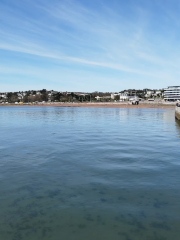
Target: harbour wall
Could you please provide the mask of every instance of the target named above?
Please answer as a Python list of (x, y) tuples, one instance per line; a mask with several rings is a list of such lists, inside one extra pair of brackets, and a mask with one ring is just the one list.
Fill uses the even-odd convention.
[(175, 118), (180, 121), (180, 107), (177, 107), (176, 105), (175, 114)]

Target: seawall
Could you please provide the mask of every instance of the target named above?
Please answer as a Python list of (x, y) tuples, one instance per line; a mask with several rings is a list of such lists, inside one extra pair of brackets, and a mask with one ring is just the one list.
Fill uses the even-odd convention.
[(177, 107), (176, 105), (175, 114), (175, 118), (180, 121), (180, 107)]

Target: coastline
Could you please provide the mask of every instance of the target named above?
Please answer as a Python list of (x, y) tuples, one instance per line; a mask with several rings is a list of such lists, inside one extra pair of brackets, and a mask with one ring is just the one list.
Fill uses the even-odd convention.
[(175, 108), (175, 104), (159, 103), (141, 103), (138, 105), (133, 105), (130, 103), (108, 103), (92, 103), (88, 102), (84, 103), (61, 103), (57, 102), (59, 103), (51, 103), (27, 104), (0, 104), (0, 107), (81, 107), (86, 108), (84, 107), (93, 108), (158, 108), (173, 109)]

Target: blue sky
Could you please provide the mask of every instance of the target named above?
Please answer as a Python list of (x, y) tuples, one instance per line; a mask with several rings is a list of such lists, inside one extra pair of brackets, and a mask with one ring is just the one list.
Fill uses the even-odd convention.
[(180, 20), (179, 16), (180, 8), (180, 1), (172, 0), (87, 0), (22, 0), (0, 0), (0, 92), (5, 91), (13, 91), (45, 88), (49, 90), (53, 89), (61, 91), (119, 91), (124, 89), (133, 88), (139, 89), (144, 88), (162, 88), (172, 85), (180, 85)]

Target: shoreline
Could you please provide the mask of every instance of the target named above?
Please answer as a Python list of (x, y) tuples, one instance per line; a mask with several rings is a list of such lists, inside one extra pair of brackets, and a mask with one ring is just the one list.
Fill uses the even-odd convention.
[(0, 107), (81, 107), (86, 108), (84, 107), (93, 108), (158, 108), (173, 109), (175, 108), (175, 104), (159, 103), (141, 103), (138, 105), (133, 105), (130, 103), (91, 103), (87, 102), (89, 103), (47, 103), (41, 104), (43, 103), (35, 104), (0, 104)]

